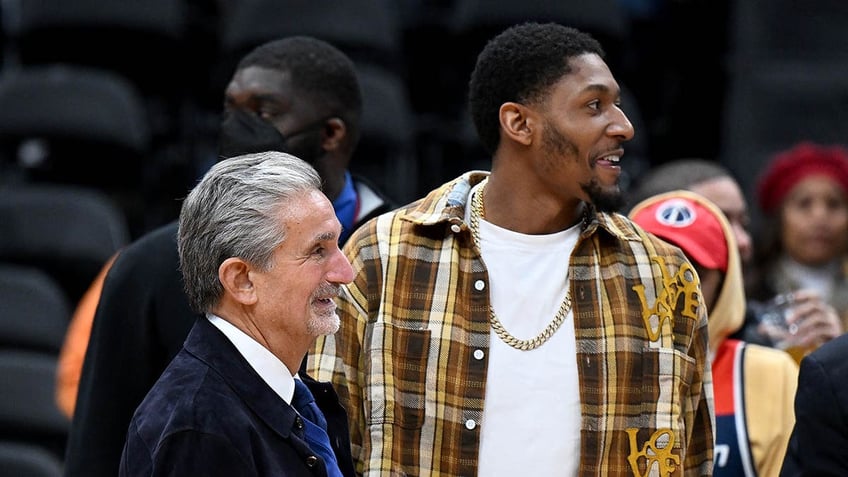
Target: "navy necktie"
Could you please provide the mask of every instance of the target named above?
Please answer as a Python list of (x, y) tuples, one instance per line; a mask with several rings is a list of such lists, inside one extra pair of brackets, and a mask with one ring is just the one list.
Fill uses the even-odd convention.
[(329, 477), (342, 477), (340, 470), (326, 430), (327, 426), (326, 420), (323, 414), (316, 404), (313, 395), (305, 384), (299, 379), (295, 379), (295, 391), (292, 400), (292, 405), (304, 419), (305, 433), (305, 438), (311, 449), (324, 459)]

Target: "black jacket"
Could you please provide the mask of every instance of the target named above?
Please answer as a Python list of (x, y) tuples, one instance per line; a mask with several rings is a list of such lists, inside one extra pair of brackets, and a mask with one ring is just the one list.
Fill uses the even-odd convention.
[(800, 362), (799, 378), (795, 401), (795, 426), (791, 436), (781, 471), (781, 477), (807, 476), (848, 476), (848, 334), (844, 334), (820, 346)]
[[(142, 402), (131, 422), (120, 466), (120, 476), (173, 475), (282, 476), (327, 476), (323, 460), (311, 451), (305, 440), (302, 419), (291, 405), (282, 400), (248, 363), (226, 336), (205, 318), (199, 318), (188, 335), (183, 348), (169, 365)], [(327, 419), (329, 434), (343, 475), (354, 476), (346, 415), (335, 393), (305, 375), (301, 375), (302, 380), (319, 399), (315, 399)]]

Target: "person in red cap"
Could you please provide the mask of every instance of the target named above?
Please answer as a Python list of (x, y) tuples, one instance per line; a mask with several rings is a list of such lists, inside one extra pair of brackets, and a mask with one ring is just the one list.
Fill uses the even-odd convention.
[[(729, 169), (713, 160), (689, 157), (672, 160), (650, 170), (638, 180), (636, 187), (629, 191), (628, 204), (633, 205), (651, 196), (679, 189), (693, 191), (703, 196), (719, 207), (732, 226), (741, 259), (745, 283), (756, 281), (751, 279), (755, 246), (748, 229), (750, 223), (747, 203), (741, 187)], [(761, 299), (748, 301), (745, 323), (732, 337), (751, 343), (784, 348), (800, 357), (806, 353), (807, 347), (798, 343), (818, 343), (832, 339), (834, 330), (838, 328), (838, 319), (835, 312), (817, 293), (804, 290), (791, 295), (791, 301), (782, 295), (778, 297), (779, 303), (770, 303)], [(760, 326), (764, 319), (803, 303), (807, 326), (797, 329), (790, 339), (783, 339), (787, 335), (772, 327)], [(774, 294), (768, 292), (766, 300)]]
[(744, 271), (753, 257), (753, 242), (749, 230), (750, 220), (748, 204), (741, 186), (731, 171), (719, 162), (710, 159), (697, 157), (680, 157), (652, 168), (639, 178), (635, 187), (629, 191), (628, 203), (631, 207), (647, 198), (658, 194), (680, 189), (693, 191), (703, 196), (719, 207), (732, 226)]
[(728, 338), (743, 325), (746, 305), (739, 252), (732, 226), (718, 207), (703, 196), (690, 191), (677, 190), (649, 197), (636, 204), (629, 214), (633, 221), (647, 231), (679, 247), (690, 260), (701, 281), (701, 291), (708, 310), (710, 350), (712, 365), (716, 421), (716, 432), (714, 476), (778, 476), (794, 421), (793, 402), (799, 366), (783, 351)]
[(848, 326), (848, 213), (848, 149), (841, 146), (829, 146), (802, 142), (789, 149), (777, 153), (758, 178), (756, 196), (763, 215), (763, 226), (759, 231), (754, 266), (749, 275), (748, 296), (757, 302), (788, 301), (794, 303), (789, 319), (795, 334), (775, 336), (797, 351), (795, 358), (799, 361), (808, 352), (842, 333)]

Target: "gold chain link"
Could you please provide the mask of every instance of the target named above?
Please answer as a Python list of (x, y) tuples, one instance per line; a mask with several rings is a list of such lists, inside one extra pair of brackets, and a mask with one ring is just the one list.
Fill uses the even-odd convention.
[[(571, 308), (572, 303), (570, 293), (567, 289), (565, 297), (554, 319), (541, 333), (534, 338), (529, 340), (518, 339), (507, 331), (497, 317), (492, 306), (489, 306), (490, 323), (497, 336), (506, 344), (516, 349), (525, 351), (536, 349), (550, 339), (562, 324)], [(485, 179), (478, 190), (473, 195), (471, 203), (470, 226), (473, 238), (478, 250), (482, 252), (479, 234), (479, 219), (484, 217), (483, 195), (488, 179)]]

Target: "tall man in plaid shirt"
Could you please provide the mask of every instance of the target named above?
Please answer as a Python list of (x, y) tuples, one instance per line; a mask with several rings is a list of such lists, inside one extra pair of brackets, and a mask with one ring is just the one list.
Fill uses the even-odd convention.
[(616, 211), (623, 203), (618, 184), (623, 146), (635, 133), (620, 105), (620, 88), (604, 60), (603, 48), (588, 34), (561, 25), (528, 23), (512, 27), (491, 40), (480, 55), (470, 81), (469, 107), (481, 141), (492, 154), (492, 172), (471, 171), (439, 187), (420, 200), (372, 220), (354, 233), (344, 247), (357, 275), (343, 290), (340, 302), (341, 330), (318, 341), (307, 368), (317, 379), (332, 381), (348, 409), (355, 465), (364, 475), (700, 476), (712, 474), (714, 416), (706, 312), (696, 272), (679, 249), (650, 235)]

